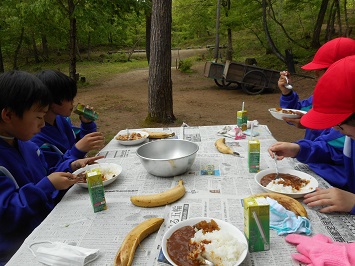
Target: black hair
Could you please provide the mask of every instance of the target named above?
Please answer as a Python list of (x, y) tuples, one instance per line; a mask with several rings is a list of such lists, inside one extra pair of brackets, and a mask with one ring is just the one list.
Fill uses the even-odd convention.
[(22, 118), (25, 111), (29, 110), (33, 105), (37, 104), (41, 107), (45, 107), (49, 105), (51, 101), (51, 96), (44, 84), (34, 75), (23, 71), (22, 71), (11, 71), (0, 74), (0, 111), (6, 108), (10, 109), (20, 118)]
[(44, 70), (36, 74), (36, 75), (45, 85), (51, 93), (53, 102), (60, 105), (63, 100), (72, 101), (75, 97), (77, 93), (77, 85), (75, 81), (71, 78), (63, 73), (59, 71), (53, 70)]

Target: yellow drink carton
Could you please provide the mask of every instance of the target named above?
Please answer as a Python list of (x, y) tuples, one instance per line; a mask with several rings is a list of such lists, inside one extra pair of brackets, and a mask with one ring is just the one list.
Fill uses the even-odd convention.
[(252, 252), (270, 250), (270, 233), (269, 219), (270, 221), (269, 205), (267, 201), (264, 197), (249, 197), (243, 199), (244, 211), (244, 231), (245, 235), (248, 240), (249, 251)]
[(87, 172), (86, 173), (86, 177), (88, 185), (88, 188), (92, 205), (93, 205), (94, 211), (94, 212), (98, 212), (104, 210), (108, 209), (107, 208), (104, 192), (104, 188), (102, 179), (102, 175), (100, 169), (96, 168), (98, 169), (93, 169)]
[(247, 119), (248, 121), (247, 115), (247, 111), (245, 110), (241, 110), (243, 111), (238, 111), (237, 114), (237, 126), (242, 129), (242, 131), (248, 130), (247, 129)]
[(254, 138), (252, 138), (252, 139), (248, 141), (248, 162), (249, 172), (252, 173), (256, 173), (260, 171), (260, 143), (258, 139)]

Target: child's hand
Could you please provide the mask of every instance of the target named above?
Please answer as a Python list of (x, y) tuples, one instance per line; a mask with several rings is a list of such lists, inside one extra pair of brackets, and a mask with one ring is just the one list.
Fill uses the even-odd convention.
[(295, 143), (283, 142), (277, 142), (269, 147), (268, 150), (269, 153), (272, 158), (274, 157), (273, 153), (276, 153), (277, 157), (278, 160), (282, 160), (285, 157), (296, 157), (300, 150), (300, 146), (299, 145)]
[(304, 114), (304, 113), (297, 111), (295, 111), (296, 114), (300, 116), (300, 118), (291, 118), (283, 117), (282, 119), (290, 124), (295, 126), (296, 127), (301, 129), (305, 129), (305, 128), (300, 122), (301, 118)]
[(86, 135), (80, 140), (75, 144), (76, 148), (81, 151), (84, 152), (89, 152), (89, 151), (103, 148), (105, 144), (105, 139), (103, 134), (99, 132), (93, 132)]
[(104, 158), (104, 156), (97, 156), (93, 157), (80, 159), (77, 160), (72, 162), (71, 165), (72, 171), (75, 171), (81, 168), (91, 164), (95, 163), (96, 160)]
[(281, 72), (280, 73), (280, 77), (278, 81), (278, 86), (282, 93), (282, 94), (286, 95), (290, 93), (290, 90), (285, 87), (286, 84), (287, 86), (287, 79), (290, 80), (290, 75), (287, 71), (283, 71)]
[(303, 202), (310, 207), (323, 206), (319, 211), (324, 213), (335, 212), (350, 212), (355, 204), (355, 194), (334, 187), (327, 189), (322, 189), (318, 188), (315, 192), (307, 194), (303, 197), (305, 198)]
[(67, 172), (54, 172), (48, 176), (48, 178), (53, 185), (57, 190), (63, 190), (68, 188), (79, 181), (80, 180), (76, 178), (76, 176), (71, 173)]

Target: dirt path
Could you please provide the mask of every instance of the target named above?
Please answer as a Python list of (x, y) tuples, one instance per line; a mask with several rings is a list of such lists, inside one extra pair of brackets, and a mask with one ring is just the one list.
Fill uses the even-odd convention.
[[(203, 76), (204, 62), (198, 62), (192, 68), (194, 73), (188, 74), (182, 73), (174, 68), (172, 68), (174, 114), (178, 120), (170, 126), (180, 126), (183, 121), (191, 126), (236, 124), (236, 112), (241, 109), (243, 100), (250, 120), (257, 119), (259, 123), (267, 125), (277, 140), (284, 141), (296, 141), (304, 136), (304, 131), (293, 127), (272, 117), (268, 111), (271, 107), (279, 107), (279, 90), (272, 93), (265, 93), (261, 95), (248, 95), (240, 89), (222, 89), (216, 86), (213, 80)], [(147, 109), (148, 67), (116, 75), (101, 85), (80, 89), (76, 100), (94, 106), (100, 115), (98, 122), (99, 130), (105, 133), (111, 139), (120, 129), (145, 127), (144, 120), (147, 115)], [(315, 84), (314, 80), (298, 78), (293, 84), (302, 99), (311, 95)], [(205, 48), (200, 50), (187, 50), (179, 52), (180, 59), (190, 56), (197, 52), (206, 52)], [(176, 51), (173, 55), (173, 62), (177, 56)]]

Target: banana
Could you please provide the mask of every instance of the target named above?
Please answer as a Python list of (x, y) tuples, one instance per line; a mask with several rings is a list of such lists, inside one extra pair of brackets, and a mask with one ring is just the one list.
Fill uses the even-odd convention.
[(236, 152), (233, 151), (230, 147), (225, 144), (225, 138), (221, 138), (217, 140), (216, 139), (215, 145), (218, 151), (224, 154), (231, 154), (236, 156), (240, 156), (240, 154)]
[(114, 260), (114, 266), (130, 266), (133, 261), (135, 251), (140, 242), (144, 240), (147, 236), (157, 231), (160, 227), (164, 220), (163, 218), (151, 218), (146, 220), (139, 224), (130, 231), (123, 241), (120, 248), (117, 253)]
[(267, 193), (261, 193), (252, 195), (252, 197), (257, 197), (261, 196), (265, 197), (269, 197), (275, 200), (285, 208), (290, 211), (294, 212), (297, 216), (308, 217), (307, 211), (306, 210), (302, 204), (297, 200), (288, 196), (282, 194), (274, 193), (269, 193), (265, 192)]
[(149, 134), (149, 138), (154, 139), (159, 139), (171, 137), (176, 135), (175, 134), (174, 132), (170, 133), (162, 132), (156, 132), (144, 131), (147, 132)]
[(160, 193), (147, 195), (132, 196), (130, 199), (133, 204), (137, 206), (144, 207), (153, 207), (165, 205), (176, 201), (182, 197), (183, 197), (186, 191), (184, 186), (183, 184), (183, 180), (179, 180), (178, 184), (174, 187), (170, 189)]

